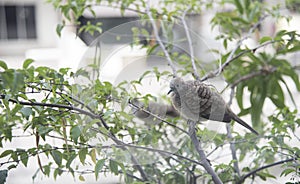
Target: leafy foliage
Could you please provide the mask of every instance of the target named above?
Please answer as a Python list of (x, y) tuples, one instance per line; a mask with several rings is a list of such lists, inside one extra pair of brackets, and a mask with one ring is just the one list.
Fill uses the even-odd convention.
[[(147, 76), (154, 75), (157, 81), (170, 77), (171, 73), (154, 68), (144, 73), (139, 79), (114, 85), (108, 82), (93, 78), (84, 68), (74, 72), (67, 68), (56, 70), (46, 67), (33, 67), (33, 59), (26, 59), (20, 69), (9, 68), (4, 61), (0, 61), (0, 146), (4, 148), (0, 155), (1, 160), (0, 183), (4, 183), (10, 170), (15, 169), (21, 164), (27, 167), (30, 159), (38, 159), (39, 173), (56, 178), (66, 172), (70, 173), (81, 181), (85, 181), (84, 174), (93, 174), (97, 181), (101, 173), (111, 173), (120, 177), (127, 183), (197, 183), (197, 181), (211, 182), (214, 178), (203, 168), (203, 162), (188, 135), (186, 121), (180, 118), (164, 118), (156, 117), (152, 120), (159, 123), (142, 125), (131, 110), (136, 110), (129, 99), (137, 97), (147, 104), (157, 98), (149, 94), (141, 94), (138, 90)], [(189, 75), (194, 72), (189, 54), (174, 52), (174, 43), (182, 40), (174, 40), (173, 27), (185, 11), (192, 14), (198, 14), (205, 9), (222, 6), (226, 11), (217, 12), (211, 21), (212, 28), (220, 27), (221, 33), (215, 38), (222, 41), (225, 53), (214, 50), (221, 57), (221, 64), (218, 60), (213, 67), (222, 64), (223, 68), (218, 69), (230, 87), (236, 90), (236, 100), (240, 109), (240, 115), (251, 115), (252, 125), (262, 133), (258, 138), (249, 133), (243, 134), (236, 132), (222, 134), (198, 126), (197, 136), (201, 138), (207, 157), (214, 170), (224, 183), (241, 183), (250, 178), (266, 180), (276, 177), (267, 169), (283, 163), (281, 176), (291, 176), (296, 182), (299, 175), (299, 148), (289, 143), (291, 141), (300, 142), (298, 135), (300, 121), (294, 92), (290, 84), (294, 85), (297, 92), (300, 92), (300, 84), (296, 66), (292, 65), (287, 56), (300, 51), (300, 34), (294, 31), (279, 30), (274, 36), (260, 36), (259, 31), (265, 17), (282, 18), (279, 5), (269, 9), (259, 1), (241, 0), (213, 2), (192, 0), (188, 1), (177, 0), (175, 1), (159, 1), (161, 9), (150, 8), (153, 17), (161, 21), (161, 29), (166, 40), (164, 45), (172, 60), (176, 60), (177, 64), (183, 68), (177, 72), (182, 75)], [(127, 0), (118, 1), (84, 0), (47, 0), (70, 21), (79, 26), (78, 18), (87, 10), (95, 16), (93, 5), (106, 5), (119, 8), (121, 13), (133, 8), (141, 16), (141, 20), (148, 22), (147, 3), (143, 1)], [(152, 42), (151, 32), (146, 29), (131, 28), (134, 36), (133, 44), (140, 44), (139, 36), (143, 35), (147, 42), (148, 54), (164, 55), (157, 43)], [(27, 136), (35, 140), (35, 146), (27, 148), (5, 149), (6, 142)], [(237, 153), (237, 159), (230, 158), (227, 162), (220, 162), (219, 157), (226, 151), (231, 152), (233, 144)], [(79, 31), (102, 32), (101, 23), (94, 25), (89, 23), (80, 28)], [(252, 49), (242, 45), (242, 42), (255, 33), (258, 46)], [(267, 100), (276, 111), (269, 113), (268, 121), (263, 116)], [(201, 75), (205, 75), (202, 63), (199, 58), (196, 66)], [(65, 25), (64, 20), (56, 29), (59, 36)], [(80, 77), (88, 81), (84, 84), (73, 83)], [(229, 48), (228, 43), (238, 40), (235, 49)], [(134, 90), (134, 95), (126, 89), (126, 85), (131, 85)], [(295, 107), (288, 107), (287, 96), (291, 99)], [(271, 46), (272, 52), (260, 48)], [(48, 158), (49, 162), (42, 162), (41, 156)], [(92, 70), (98, 70), (96, 64), (90, 66)], [(57, 144), (49, 144), (50, 140), (55, 140)]]

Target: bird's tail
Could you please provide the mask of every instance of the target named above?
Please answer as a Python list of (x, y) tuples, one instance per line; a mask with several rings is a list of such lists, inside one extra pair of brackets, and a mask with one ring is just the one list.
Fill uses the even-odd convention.
[(249, 125), (237, 116), (236, 115), (231, 118), (243, 126), (248, 129), (252, 132), (257, 135), (258, 135), (260, 134)]

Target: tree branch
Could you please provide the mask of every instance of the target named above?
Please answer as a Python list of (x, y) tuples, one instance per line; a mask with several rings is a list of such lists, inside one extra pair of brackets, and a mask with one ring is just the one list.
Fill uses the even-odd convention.
[[(82, 109), (72, 106), (61, 104), (53, 104), (37, 102), (32, 102), (34, 101), (28, 102), (24, 101), (20, 101), (13, 99), (8, 99), (8, 101), (13, 103), (18, 104), (30, 106), (40, 106), (44, 107), (59, 108), (67, 109), (73, 111), (75, 111), (82, 114), (87, 115), (93, 118), (97, 118), (101, 116), (102, 115), (98, 115), (91, 112), (86, 111)], [(0, 99), (5, 99), (5, 95), (1, 94), (0, 97)]]
[[(84, 107), (86, 107), (90, 112), (94, 113), (94, 112), (91, 107), (90, 107), (81, 101), (76, 98), (64, 93), (59, 91), (55, 91), (55, 93), (59, 94), (60, 96), (65, 95), (72, 100), (77, 103), (83, 106)], [(32, 85), (28, 84), (29, 89), (30, 88), (39, 90), (52, 92), (52, 90), (50, 89), (45, 88)]]
[[(230, 142), (230, 148), (233, 161), (234, 160), (236, 161), (233, 163), (234, 169), (238, 176), (240, 177), (240, 172), (239, 165), (237, 157), (235, 144)], [(226, 126), (227, 133), (227, 137), (230, 139), (234, 139), (233, 138), (231, 131), (231, 127), (230, 123), (227, 123)]]
[(218, 175), (215, 172), (212, 168), (210, 164), (207, 159), (206, 155), (202, 148), (201, 143), (198, 139), (196, 134), (195, 127), (196, 123), (190, 120), (188, 120), (189, 128), (189, 134), (192, 141), (195, 147), (195, 148), (199, 155), (200, 156), (202, 165), (208, 173), (212, 176), (212, 180), (213, 180), (215, 184), (222, 184), (222, 182)]
[(201, 81), (204, 81), (210, 78), (216, 77), (217, 76), (221, 74), (225, 68), (226, 67), (233, 61), (240, 57), (241, 56), (249, 52), (254, 52), (258, 49), (272, 43), (276, 42), (274, 41), (265, 42), (264, 44), (260, 45), (253, 49), (249, 49), (239, 53), (238, 55), (234, 57), (234, 55), (237, 50), (242, 44), (243, 41), (249, 38), (251, 34), (262, 22), (268, 15), (264, 15), (266, 16), (261, 17), (259, 21), (251, 27), (246, 36), (240, 39), (237, 44), (235, 48), (231, 51), (225, 62), (219, 68), (213, 72), (208, 73), (208, 74), (201, 78)]
[(191, 60), (192, 66), (194, 71), (194, 75), (196, 79), (196, 80), (200, 80), (200, 77), (197, 71), (197, 67), (196, 67), (194, 55), (194, 51), (192, 43), (192, 41), (189, 31), (185, 18), (187, 13), (191, 7), (190, 5), (183, 13), (182, 18), (181, 16), (181, 21), (183, 24), (187, 39), (189, 47)]
[[(221, 66), (221, 70), (224, 71), (225, 68), (233, 61), (237, 59), (243, 55), (250, 52), (254, 52), (259, 49), (273, 43), (277, 42), (279, 41), (268, 41), (252, 49), (245, 50), (241, 52), (237, 55), (226, 62)], [(204, 81), (210, 78), (212, 78), (216, 76), (217, 76), (218, 73), (220, 69), (218, 69), (213, 72), (208, 73), (208, 74), (201, 78), (201, 81)]]
[(245, 180), (247, 178), (251, 176), (256, 174), (258, 172), (265, 169), (278, 165), (285, 163), (294, 161), (298, 159), (299, 158), (292, 158), (288, 159), (280, 161), (267, 165), (261, 167), (253, 170), (254, 171), (251, 171), (247, 174), (242, 177), (237, 183), (238, 184), (242, 184)]
[(168, 63), (171, 68), (173, 72), (173, 74), (176, 78), (177, 75), (177, 72), (174, 64), (173, 63), (173, 62), (169, 54), (161, 40), (159, 36), (159, 32), (155, 22), (152, 15), (150, 8), (150, 0), (148, 0), (146, 4), (146, 11), (151, 23), (151, 24), (153, 28), (153, 32), (155, 36), (155, 38), (163, 51), (167, 59)]
[(262, 69), (258, 71), (253, 72), (247, 75), (241, 77), (237, 80), (231, 84), (231, 88), (235, 88), (238, 84), (244, 81), (248, 80), (257, 76), (269, 74), (274, 72), (278, 69), (275, 67), (273, 67), (267, 70), (265, 69)]
[[(82, 114), (87, 115), (92, 118), (97, 119), (99, 119), (104, 127), (109, 131), (109, 127), (108, 126), (103, 119), (101, 115), (99, 115), (83, 110), (79, 108), (61, 104), (54, 104), (35, 102), (29, 102), (19, 101), (12, 99), (8, 99), (8, 101), (13, 103), (18, 104), (32, 106), (53, 107), (51, 108), (62, 108), (70, 110), (76, 111)], [(131, 153), (131, 158), (135, 166), (140, 173), (144, 181), (148, 181), (147, 175), (142, 168), (136, 159)], [(120, 144), (120, 141), (110, 132), (112, 140), (117, 144)], [(5, 99), (5, 95), (0, 95), (0, 99)], [(126, 149), (125, 146), (124, 149)]]

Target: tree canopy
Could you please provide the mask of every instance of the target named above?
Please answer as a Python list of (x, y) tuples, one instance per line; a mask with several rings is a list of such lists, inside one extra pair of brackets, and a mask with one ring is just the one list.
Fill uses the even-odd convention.
[[(29, 58), (24, 61), (22, 68), (8, 68), (6, 61), (0, 61), (0, 142), (1, 149), (0, 183), (5, 183), (8, 173), (22, 164), (27, 168), (29, 159), (35, 159), (39, 167), (37, 173), (56, 178), (63, 174), (71, 174), (80, 180), (85, 182), (85, 175), (93, 174), (98, 181), (100, 173), (111, 173), (118, 176), (126, 183), (198, 183), (202, 180), (206, 183), (242, 183), (250, 181), (268, 181), (285, 176), (291, 178), (285, 183), (299, 183), (300, 162), (299, 135), (300, 118), (298, 108), (300, 86), (299, 75), (300, 64), (291, 60), (292, 56), (300, 52), (300, 33), (295, 30), (276, 29), (273, 35), (264, 35), (262, 26), (269, 21), (290, 21), (294, 17), (284, 15), (283, 10), (295, 13), (300, 11), (298, 2), (286, 0), (286, 4), (269, 5), (265, 2), (246, 0), (214, 1), (176, 0), (151, 2), (130, 0), (115, 1), (87, 0), (47, 0), (65, 17), (55, 30), (59, 36), (68, 22), (78, 26), (77, 33), (87, 32), (91, 34), (102, 33), (101, 23), (81, 25), (79, 20), (87, 11), (96, 17), (95, 6), (117, 8), (123, 15), (127, 10), (136, 12), (140, 21), (149, 27), (132, 27), (133, 40), (130, 44), (146, 49), (148, 55), (157, 55), (165, 58), (170, 70), (160, 70), (157, 66), (145, 72), (137, 79), (116, 84), (99, 79), (101, 62), (94, 57), (89, 65), (76, 71), (66, 68), (57, 70), (42, 66), (36, 67), (31, 64), (35, 61)], [(161, 99), (170, 104), (167, 94), (158, 97), (151, 94), (143, 94), (138, 89), (151, 74), (157, 82), (177, 76), (187, 77), (206, 82), (219, 77), (226, 85), (223, 91), (230, 91), (229, 105), (236, 102), (239, 109), (238, 116), (251, 116), (251, 124), (260, 134), (259, 136), (246, 132), (235, 131), (232, 123), (226, 125), (226, 132), (222, 133), (192, 122), (188, 123), (183, 117), (163, 117), (149, 110), (146, 105)], [(197, 51), (193, 46), (193, 34), (186, 21), (191, 14), (200, 16), (211, 10), (214, 14), (210, 21), (211, 29), (219, 29), (219, 33), (214, 39), (221, 43), (222, 50), (214, 47), (207, 51), (217, 56), (208, 62), (194, 56)], [(186, 36), (181, 40), (188, 44), (188, 52), (178, 52), (174, 49), (175, 41), (173, 31), (175, 25), (181, 25)], [(7, 149), (5, 144), (21, 137), (30, 137), (35, 141), (34, 146), (25, 148)], [(154, 123), (141, 126), (141, 120), (134, 115), (140, 110), (153, 119)], [(275, 175), (269, 170), (276, 166), (281, 166), (281, 175)], [(251, 38), (256, 43), (251, 47), (244, 42)], [(144, 106), (138, 106), (132, 99), (140, 99)], [(82, 78), (86, 83), (75, 82)], [(146, 43), (141, 45), (141, 37)], [(134, 89), (129, 91), (128, 84)], [(50, 140), (56, 140), (53, 145)]]

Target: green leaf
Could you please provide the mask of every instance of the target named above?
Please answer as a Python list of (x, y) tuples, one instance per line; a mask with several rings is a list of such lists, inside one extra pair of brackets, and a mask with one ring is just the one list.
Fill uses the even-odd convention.
[(102, 159), (98, 161), (97, 162), (95, 166), (95, 175), (97, 181), (99, 173), (101, 171), (105, 163), (105, 159)]
[(274, 81), (270, 80), (268, 85), (269, 89), (268, 87), (268, 92), (269, 94), (268, 95), (272, 102), (279, 108), (283, 108), (285, 107), (284, 100), (284, 94), (281, 87), (278, 82), (279, 81), (272, 80)]
[(20, 111), (25, 118), (28, 118), (32, 113), (32, 109), (29, 107), (23, 107)]
[(30, 64), (34, 62), (34, 60), (32, 59), (26, 59), (23, 64), (23, 69), (27, 69)]
[(0, 184), (2, 184), (6, 183), (6, 179), (8, 175), (8, 170), (0, 170)]
[(262, 80), (261, 79), (252, 82), (256, 82), (256, 86), (252, 89), (250, 97), (251, 105), (252, 107), (250, 111), (251, 115), (252, 122), (254, 127), (259, 127), (260, 120), (260, 116), (262, 112), (262, 110), (266, 96), (267, 96), (266, 86)]
[(27, 166), (27, 165), (29, 157), (26, 151), (22, 151), (20, 154), (20, 157), (21, 161), (26, 168)]
[(72, 154), (71, 156), (70, 154), (66, 164), (66, 168), (72, 168), (70, 167), (71, 165), (71, 164), (73, 161), (77, 156), (77, 154)]
[(274, 40), (272, 39), (274, 38), (267, 36), (262, 37), (259, 41), (260, 44), (262, 44), (268, 41)]
[(0, 158), (6, 157), (7, 156), (11, 154), (12, 152), (13, 154), (13, 150), (6, 150), (3, 152), (2, 153), (0, 156)]
[(81, 149), (80, 149), (79, 153), (78, 153), (80, 161), (84, 166), (85, 163), (86, 156), (88, 153), (88, 149), (87, 148), (83, 148)]
[(96, 162), (96, 149), (95, 148), (91, 150), (89, 154), (91, 158), (91, 159), (95, 164)]
[(281, 78), (280, 81), (281, 79), (281, 83), (282, 81), (285, 86), (287, 90), (292, 101), (294, 106), (295, 106), (296, 109), (297, 107), (297, 106), (294, 98), (292, 93), (289, 88), (289, 87), (285, 81)]
[(85, 178), (81, 175), (80, 174), (79, 179), (80, 181), (84, 182), (85, 180)]
[(63, 28), (64, 28), (65, 25), (63, 24), (57, 24), (56, 31), (57, 35), (60, 37), (61, 37), (61, 33)]
[(236, 97), (238, 105), (240, 109), (244, 109), (243, 104), (243, 94), (244, 94), (243, 92), (245, 85), (241, 83), (237, 85), (236, 93)]
[(111, 159), (110, 159), (109, 163), (109, 167), (112, 173), (115, 173), (113, 174), (118, 175), (119, 174), (118, 167), (118, 163), (115, 161)]
[(264, 172), (260, 172), (258, 173), (257, 173), (260, 178), (265, 181), (268, 179), (266, 178), (271, 178), (276, 179), (276, 177), (268, 173)]
[(223, 44), (224, 48), (227, 49), (228, 44), (228, 40), (226, 39), (224, 39)]
[(52, 149), (51, 154), (56, 164), (59, 166), (62, 164), (62, 153), (57, 150), (53, 150)]
[(295, 169), (296, 168), (288, 168), (283, 171), (282, 172), (280, 175), (280, 178), (282, 176), (286, 176), (290, 174), (291, 173), (296, 172)]
[(240, 0), (234, 0), (234, 2), (237, 8), (241, 15), (242, 13), (243, 15), (243, 8), (240, 2)]
[(0, 67), (4, 69), (5, 70), (9, 69), (8, 68), (7, 65), (4, 61), (0, 60)]
[(59, 176), (64, 172), (59, 168), (57, 168), (55, 169), (53, 174), (54, 178), (55, 179), (56, 179), (58, 175)]
[(72, 139), (73, 139), (76, 144), (77, 144), (78, 139), (81, 134), (81, 130), (80, 130), (79, 126), (75, 125), (77, 126), (73, 126), (70, 131), (70, 135)]
[(151, 73), (151, 71), (147, 71), (143, 73), (140, 77), (138, 81), (141, 82), (144, 78), (146, 76)]

